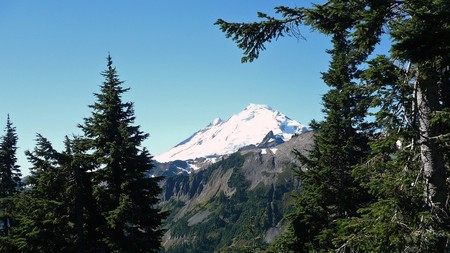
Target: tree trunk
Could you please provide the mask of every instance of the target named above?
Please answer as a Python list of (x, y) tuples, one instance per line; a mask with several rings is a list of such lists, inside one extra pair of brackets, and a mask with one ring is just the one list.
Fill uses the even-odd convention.
[(444, 158), (444, 154), (436, 137), (442, 134), (442, 129), (436, 124), (432, 124), (432, 119), (435, 113), (440, 110), (439, 91), (437, 73), (430, 68), (426, 68), (424, 72), (420, 70), (418, 84), (417, 99), (419, 114), (420, 146), (421, 154), (421, 160), (425, 183), (424, 194), (425, 192), (425, 200), (428, 206), (442, 210), (444, 209), (447, 200), (446, 171)]

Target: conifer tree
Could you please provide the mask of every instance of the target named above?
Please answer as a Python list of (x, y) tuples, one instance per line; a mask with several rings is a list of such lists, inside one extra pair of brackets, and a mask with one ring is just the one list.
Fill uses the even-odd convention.
[[(37, 144), (34, 150), (25, 152), (32, 164), (31, 173), (26, 182), (28, 189), (7, 198), (1, 198), (2, 217), (11, 217), (15, 224), (8, 232), (8, 237), (0, 237), (0, 252), (11, 252), (159, 252), (163, 231), (160, 227), (165, 216), (156, 206), (160, 191), (158, 184), (159, 178), (151, 178), (147, 175), (153, 167), (150, 153), (140, 145), (148, 136), (140, 131), (138, 126), (133, 126), (134, 114), (132, 103), (122, 103), (121, 95), (128, 90), (121, 87), (122, 82), (118, 78), (110, 56), (108, 56), (108, 69), (102, 73), (106, 79), (101, 88), (101, 93), (95, 94), (98, 100), (92, 107), (94, 111), (92, 117), (85, 119), (85, 124), (80, 126), (85, 135), (66, 139), (64, 152), (57, 152), (48, 140), (41, 135), (37, 135)], [(15, 148), (16, 138), (8, 117), (7, 132), (14, 145), (6, 146)]]
[[(368, 142), (370, 133), (368, 127), (364, 120), (370, 104), (370, 95), (355, 82), (359, 77), (358, 65), (365, 59), (366, 54), (359, 52), (349, 39), (349, 30), (354, 18), (350, 12), (334, 16), (333, 27), (322, 24), (322, 17), (327, 10), (319, 10), (309, 13), (299, 9), (298, 14), (310, 24), (324, 32), (333, 35), (334, 48), (328, 52), (332, 55), (329, 72), (323, 74), (323, 79), (331, 88), (323, 98), (325, 121), (312, 123), (315, 132), (315, 146), (308, 157), (302, 156), (300, 152), (296, 152), (300, 160), (306, 167), (305, 171), (298, 170), (297, 174), (302, 183), (301, 193), (296, 198), (296, 211), (288, 217), (291, 222), (288, 239), (283, 238), (284, 243), (283, 248), (289, 248), (295, 251), (304, 252), (324, 251), (334, 249), (333, 241), (338, 233), (338, 219), (344, 219), (357, 215), (358, 208), (370, 200), (368, 193), (359, 185), (355, 181), (352, 174), (353, 167), (363, 161), (369, 152)], [(276, 30), (269, 33), (276, 37), (287, 31), (279, 28), (285, 24), (281, 22), (274, 26)], [(218, 21), (222, 25), (222, 29), (228, 33), (236, 31), (234, 24), (229, 24)], [(251, 60), (258, 55), (258, 48), (247, 58), (242, 61)], [(342, 4), (339, 9), (350, 9), (356, 7)], [(259, 31), (264, 31), (263, 24), (254, 24), (249, 26), (261, 26)], [(301, 20), (293, 18), (291, 22), (297, 24)], [(261, 17), (268, 17), (260, 13)], [(269, 22), (275, 20), (268, 18)]]
[(313, 124), (315, 135), (314, 146), (307, 158), (296, 151), (298, 157), (306, 170), (298, 169), (297, 174), (301, 182), (301, 190), (296, 199), (296, 211), (289, 216), (292, 221), (290, 228), (296, 238), (290, 247), (295, 250), (303, 252), (319, 251), (327, 249), (331, 250), (335, 248), (333, 242), (338, 234), (338, 220), (357, 216), (357, 211), (359, 207), (363, 206), (371, 200), (370, 195), (356, 181), (352, 174), (353, 167), (365, 160), (369, 152), (369, 130), (364, 121), (364, 116), (368, 108), (369, 95), (362, 91), (353, 80), (358, 77), (354, 71), (354, 59), (349, 59), (351, 54), (351, 47), (346, 39), (339, 35), (335, 35), (333, 41), (336, 46), (334, 50), (330, 50), (332, 57), (329, 71), (323, 74), (323, 79), (331, 88), (323, 98), (324, 111), (326, 115), (324, 121)]
[(33, 165), (30, 169), (31, 174), (26, 181), (27, 186), (27, 190), (21, 192), (10, 198), (6, 202), (6, 210), (12, 220), (14, 225), (11, 229), (9, 239), (3, 246), (8, 249), (8, 252), (73, 252), (73, 229), (71, 224), (73, 224), (72, 196), (71, 192), (72, 188), (70, 168), (65, 166), (63, 154), (56, 151), (48, 140), (40, 135), (37, 135), (37, 144), (34, 150), (26, 152), (29, 160)]
[[(16, 130), (11, 121), (8, 114), (7, 121), (5, 131), (5, 135), (1, 137), (0, 146), (0, 199), (11, 197), (15, 193), (17, 193), (21, 184), (21, 173), (18, 165), (16, 156), (17, 146), (18, 136), (17, 138)], [(10, 217), (4, 213), (0, 215), (0, 219), (3, 224), (2, 234), (8, 236), (11, 223)], [(0, 205), (0, 212), (2, 211), (3, 207)]]
[[(373, 108), (377, 121), (373, 129), (378, 134), (372, 143), (370, 158), (353, 169), (353, 177), (375, 197), (373, 203), (358, 209), (359, 216), (337, 221), (340, 233), (333, 242), (339, 251), (428, 252), (432, 249), (443, 253), (450, 249), (449, 193), (449, 146), (450, 46), (448, 42), (450, 38), (450, 2), (441, 0), (425, 1), (416, 0), (406, 1), (353, 1), (332, 0), (307, 8), (276, 7), (276, 11), (283, 16), (278, 19), (259, 13), (263, 21), (251, 23), (229, 23), (219, 19), (216, 24), (244, 50), (243, 61), (253, 61), (264, 48), (264, 44), (285, 35), (301, 36), (297, 28), (304, 23), (328, 35), (348, 31), (348, 39), (362, 63), (370, 55), (384, 33), (392, 40), (391, 57), (378, 57), (370, 61), (366, 70), (360, 66), (360, 76), (365, 85), (359, 86), (374, 93)], [(339, 76), (330, 75), (329, 78), (339, 81)], [(319, 227), (327, 223), (326, 219), (319, 222)], [(342, 104), (337, 106), (344, 110), (348, 105)], [(334, 50), (338, 49), (341, 45), (334, 43)], [(318, 137), (316, 145), (321, 143)]]
[(91, 117), (85, 118), (84, 124), (80, 126), (85, 136), (85, 149), (92, 151), (91, 155), (97, 166), (92, 175), (93, 196), (95, 200), (95, 207), (102, 217), (96, 229), (101, 239), (98, 243), (99, 247), (98, 252), (155, 252), (159, 250), (163, 232), (160, 227), (165, 216), (156, 205), (159, 200), (160, 189), (158, 185), (159, 178), (151, 178), (147, 175), (153, 167), (151, 154), (140, 145), (149, 136), (139, 130), (139, 126), (132, 125), (135, 119), (134, 115), (133, 104), (129, 102), (122, 102), (122, 95), (129, 90), (120, 86), (124, 83), (118, 79), (117, 72), (109, 55), (107, 61), (107, 70), (101, 73), (105, 77), (100, 93), (95, 94), (97, 101), (90, 106), (93, 110)]
[(5, 131), (5, 135), (1, 137), (0, 146), (0, 198), (8, 197), (19, 190), (21, 179), (21, 174), (17, 160), (16, 154), (18, 137), (17, 138), (16, 130), (11, 121), (8, 114), (7, 121)]

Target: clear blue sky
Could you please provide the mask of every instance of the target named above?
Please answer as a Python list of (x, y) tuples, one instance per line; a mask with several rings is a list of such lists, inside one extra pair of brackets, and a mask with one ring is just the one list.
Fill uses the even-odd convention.
[[(26, 175), (29, 167), (23, 152), (34, 147), (36, 133), (40, 133), (51, 141), (57, 149), (61, 149), (64, 136), (79, 132), (76, 125), (83, 122), (83, 118), (91, 115), (88, 106), (95, 101), (93, 94), (104, 79), (98, 74), (106, 68), (106, 55), (110, 52), (120, 77), (131, 90), (123, 99), (135, 102), (136, 121), (143, 131), (150, 133), (150, 138), (144, 143), (154, 156), (166, 151), (212, 121), (216, 116), (226, 119), (242, 110), (250, 103), (267, 104), (306, 125), (313, 119), (321, 119), (321, 97), (327, 89), (320, 77), (322, 72), (327, 70), (329, 58), (324, 49), (331, 48), (328, 37), (310, 32), (308, 28), (301, 29), (307, 41), (290, 37), (282, 38), (268, 46), (257, 61), (244, 64), (240, 62), (242, 51), (213, 24), (219, 18), (229, 21), (255, 21), (257, 11), (272, 13), (275, 6), (282, 5), (293, 6), (294, 1), (228, 0), (201, 1), (197, 0), (185, 1), (125, 1), (121, 0), (97, 1), (0, 0), (0, 127), (4, 129), (8, 112), (19, 136), (18, 151), (19, 164)], [(296, 1), (299, 6), (306, 2)]]

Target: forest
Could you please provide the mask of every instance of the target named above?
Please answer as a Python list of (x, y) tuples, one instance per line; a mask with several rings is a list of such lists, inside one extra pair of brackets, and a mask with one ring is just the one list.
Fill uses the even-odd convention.
[[(308, 156), (294, 150), (303, 169), (295, 168), (295, 176), (301, 183), (301, 190), (292, 192), (293, 203), (282, 216), (289, 222), (286, 230), (265, 252), (450, 252), (450, 1), (446, 0), (331, 0), (311, 7), (276, 7), (276, 17), (257, 12), (258, 21), (246, 23), (217, 20), (215, 25), (243, 51), (242, 63), (256, 61), (267, 45), (280, 39), (304, 39), (300, 28), (305, 27), (326, 35), (331, 41), (329, 69), (321, 75), (329, 90), (322, 97), (324, 120), (310, 122), (314, 132), (314, 145)], [(30, 176), (23, 180), (16, 156), (18, 138), (13, 122), (14, 115), (8, 116), (4, 133), (0, 141), (0, 252), (161, 252), (164, 221), (171, 215), (159, 207), (161, 189), (158, 183), (163, 179), (147, 176), (153, 167), (152, 155), (141, 143), (149, 136), (135, 124), (133, 102), (122, 102), (122, 95), (129, 90), (124, 87), (108, 54), (106, 70), (101, 73), (105, 79), (90, 108), (93, 112), (78, 125), (82, 135), (66, 136), (63, 151), (57, 151), (43, 135), (36, 135), (36, 148), (25, 153), (32, 165)], [(255, 197), (243, 194), (247, 183), (236, 174), (232, 179), (233, 186), (241, 189), (230, 201)], [(220, 211), (231, 220), (237, 220), (233, 212), (225, 213), (234, 208), (244, 213), (244, 207), (225, 201), (223, 197), (215, 202), (230, 205)], [(379, 43), (389, 43), (389, 55), (374, 55)], [(227, 166), (239, 168), (242, 161), (238, 154)], [(221, 244), (227, 238), (208, 238)], [(244, 228), (229, 227), (240, 233)], [(209, 252), (193, 248), (190, 252)], [(180, 232), (186, 228), (180, 225)]]
[[(232, 23), (219, 19), (215, 24), (244, 51), (243, 62), (253, 62), (265, 48), (265, 44), (285, 36), (303, 39), (299, 26), (307, 26), (330, 37), (334, 47), (327, 52), (331, 55), (328, 72), (322, 73), (323, 81), (331, 88), (322, 98), (324, 121), (312, 122), (315, 133), (315, 146), (308, 157), (299, 154), (298, 158), (307, 169), (296, 174), (302, 183), (302, 191), (296, 195), (295, 210), (287, 216), (291, 223), (288, 231), (276, 245), (277, 252), (450, 252), (449, 190), (450, 106), (450, 2), (437, 0), (427, 1), (341, 1), (337, 0), (315, 5), (311, 8), (278, 6), (275, 11), (281, 18), (272, 17), (258, 12), (259, 22), (247, 23)], [(378, 43), (390, 43), (389, 55), (373, 55)]]

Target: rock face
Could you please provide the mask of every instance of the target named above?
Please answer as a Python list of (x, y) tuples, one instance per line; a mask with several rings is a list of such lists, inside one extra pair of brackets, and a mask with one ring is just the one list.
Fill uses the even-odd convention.
[(280, 145), (280, 144), (284, 143), (284, 139), (279, 136), (275, 136), (273, 132), (274, 131), (270, 131), (257, 146), (259, 148), (268, 148)]
[[(171, 214), (167, 221), (167, 231), (164, 238), (164, 245), (166, 252), (210, 252), (243, 250), (254, 242), (260, 247), (264, 247), (268, 243), (272, 242), (284, 229), (282, 220), (284, 214), (290, 207), (289, 201), (293, 192), (299, 189), (299, 183), (295, 179), (292, 169), (296, 162), (293, 149), (306, 153), (312, 148), (312, 132), (304, 133), (294, 137), (290, 140), (277, 145), (279, 141), (274, 134), (269, 132), (263, 139), (260, 145), (247, 147), (236, 153), (219, 157), (217, 161), (189, 174), (185, 173), (168, 177), (162, 182), (163, 192), (162, 196), (163, 204), (163, 209), (168, 210)], [(174, 167), (189, 166), (188, 162), (178, 161)]]

